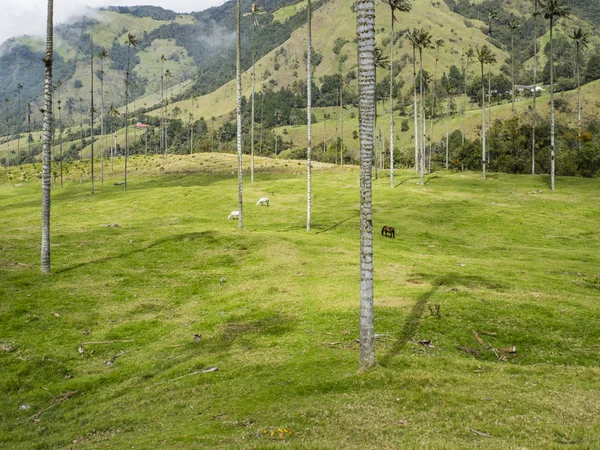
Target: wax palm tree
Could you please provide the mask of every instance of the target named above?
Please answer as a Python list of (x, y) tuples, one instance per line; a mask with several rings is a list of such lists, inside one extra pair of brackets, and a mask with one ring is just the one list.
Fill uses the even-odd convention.
[(312, 123), (312, 7), (311, 0), (308, 0), (307, 5), (308, 20), (307, 55), (307, 216), (306, 231), (310, 233), (311, 225), (311, 161), (312, 139), (311, 127)]
[[(62, 118), (61, 114), (62, 106), (60, 98), (60, 94), (58, 92), (58, 104), (59, 126), (59, 143), (60, 161), (59, 165), (60, 175), (60, 185), (63, 189), (63, 135), (62, 137), (63, 131), (63, 127)], [(59, 84), (60, 86), (60, 81)]]
[(241, 73), (241, 11), (240, 0), (237, 0), (236, 13), (236, 60), (237, 114), (237, 142), (238, 164), (238, 210), (239, 214), (238, 229), (243, 229), (243, 170), (242, 147), (242, 96)]
[(10, 144), (12, 137), (10, 130), (9, 120), (10, 114), (8, 113), (10, 100), (7, 98), (5, 98), (4, 101), (6, 113), (6, 132), (8, 136), (8, 144), (6, 162), (6, 166), (10, 168)]
[(31, 144), (32, 140), (31, 129), (31, 112), (32, 112), (30, 103), (28, 103), (27, 106), (27, 112), (28, 132), (28, 136), (27, 140), (28, 146), (28, 155), (32, 157), (31, 150)]
[(94, 75), (94, 50), (93, 37), (91, 40), (91, 55), (90, 62), (91, 66), (90, 89), (90, 124), (91, 146), (91, 193), (94, 194), (95, 183), (94, 164)]
[(464, 81), (464, 88), (463, 95), (465, 96), (463, 101), (462, 122), (462, 146), (464, 147), (465, 142), (466, 114), (467, 90), (467, 78), (468, 68), (470, 63), (473, 59), (475, 57), (475, 53), (472, 47), (469, 47), (465, 55), (464, 69), (463, 73)]
[[(389, 68), (389, 59), (383, 52), (381, 48), (376, 46), (374, 52), (374, 57), (376, 69), (378, 68), (387, 69)], [(374, 147), (374, 156), (375, 174), (376, 180), (378, 177), (378, 171), (379, 159), (377, 153), (377, 144)], [(375, 98), (375, 121), (374, 126), (375, 128), (374, 133), (377, 128), (377, 115), (378, 117), (377, 108), (377, 98)], [(340, 90), (340, 96), (342, 95)], [(378, 82), (375, 80), (376, 84)]]
[(162, 159), (164, 167), (165, 163), (165, 147), (164, 143), (165, 139), (164, 131), (165, 117), (165, 105), (164, 82), (164, 64), (167, 60), (164, 54), (160, 57), (161, 67), (161, 107), (160, 130), (160, 150), (163, 156)]
[(109, 54), (106, 49), (102, 48), (97, 55), (100, 61), (100, 79), (101, 87), (100, 85), (101, 105), (101, 115), (100, 119), (101, 123), (101, 184), (103, 184), (104, 178), (104, 168), (105, 146), (105, 135), (104, 120), (105, 108), (104, 85), (104, 61), (108, 58)]
[(535, 156), (536, 134), (537, 114), (536, 110), (537, 90), (537, 80), (538, 50), (537, 43), (538, 39), (537, 28), (537, 17), (539, 16), (538, 7), (538, 0), (533, 0), (534, 4), (534, 10), (533, 14), (534, 20), (534, 54), (533, 75), (534, 85), (533, 108), (532, 115), (533, 113), (532, 126), (532, 175), (535, 175)]
[(51, 268), (50, 261), (50, 214), (51, 201), (50, 197), (51, 187), (51, 154), (53, 122), (52, 107), (53, 94), (52, 89), (53, 63), (53, 0), (48, 0), (47, 7), (47, 26), (46, 49), (44, 60), (45, 69), (44, 74), (44, 83), (43, 138), (42, 189), (42, 232), (41, 255), (41, 270), (45, 273), (50, 273)]
[(389, 144), (390, 154), (390, 186), (394, 188), (394, 129), (393, 106), (394, 78), (395, 80), (394, 67), (394, 25), (399, 22), (396, 16), (396, 12), (410, 12), (412, 5), (411, 0), (383, 0), (390, 7), (391, 13), (390, 49), (390, 93), (389, 97), (390, 123), (390, 140)]
[(357, 26), (358, 64), (359, 108), (360, 146), (360, 210), (360, 369), (368, 369), (376, 364), (375, 349), (374, 319), (373, 260), (372, 203), (372, 160), (374, 147), (376, 70), (375, 63), (375, 7), (374, 0), (355, 0)]
[(169, 146), (169, 129), (170, 125), (169, 114), (169, 88), (172, 81), (173, 76), (173, 72), (169, 69), (167, 69), (164, 74), (165, 80), (165, 115), (164, 130), (165, 134), (164, 138), (165, 152), (165, 162), (168, 156)]
[(80, 120), (80, 133), (81, 145), (80, 154), (80, 158), (81, 160), (83, 156), (83, 152), (85, 141), (85, 133), (83, 123), (84, 123), (83, 119), (85, 110), (84, 105), (83, 106), (84, 101), (83, 97), (79, 97)]
[(417, 60), (416, 55), (418, 36), (417, 28), (407, 33), (407, 39), (411, 42), (413, 51), (413, 104), (414, 126), (414, 136), (415, 158), (415, 172), (418, 172), (419, 168), (420, 138), (418, 116), (417, 83)]
[(582, 118), (581, 97), (580, 76), (581, 54), (581, 48), (587, 48), (589, 44), (589, 33), (580, 28), (574, 30), (570, 38), (574, 40), (576, 44), (576, 68), (577, 88), (578, 90), (577, 94), (578, 124), (578, 141), (579, 149), (581, 149), (581, 124)]
[(129, 137), (128, 133), (129, 127), (129, 119), (128, 115), (129, 111), (129, 98), (131, 67), (131, 48), (138, 46), (138, 40), (135, 35), (128, 33), (127, 42), (128, 51), (125, 90), (125, 140), (124, 175), (124, 191), (127, 191), (127, 163), (129, 151)]
[(443, 39), (439, 38), (434, 41), (436, 51), (435, 58), (435, 64), (433, 82), (433, 97), (431, 114), (430, 121), (430, 137), (429, 160), (429, 167), (428, 172), (431, 172), (431, 164), (433, 141), (433, 132), (435, 116), (436, 112), (437, 86), (437, 70), (439, 59), (439, 52), (440, 48), (444, 46), (445, 42)]
[(550, 26), (550, 101), (551, 123), (550, 137), (551, 157), (551, 190), (555, 191), (555, 120), (554, 97), (554, 60), (553, 37), (554, 26), (556, 21), (561, 18), (567, 18), (570, 14), (570, 9), (564, 4), (563, 0), (538, 0), (542, 8), (545, 19), (549, 20)]
[(22, 83), (18, 83), (17, 87), (18, 93), (18, 102), (17, 117), (18, 121), (17, 134), (17, 156), (16, 165), (20, 165), (20, 144), (21, 124), (22, 120), (21, 111), (21, 94), (23, 87)]
[(515, 65), (515, 57), (514, 38), (515, 32), (521, 25), (519, 19), (511, 19), (508, 24), (510, 30), (511, 38), (511, 45), (512, 79), (512, 112), (515, 113), (515, 78), (516, 74)]
[(486, 180), (486, 131), (485, 108), (485, 94), (484, 71), (485, 64), (489, 64), (496, 62), (496, 58), (487, 45), (483, 45), (482, 47), (477, 47), (476, 50), (477, 58), (481, 65), (482, 107), (482, 133), (481, 137), (482, 141), (482, 165), (483, 179)]
[(425, 139), (426, 141), (424, 102), (424, 88), (423, 65), (423, 50), (432, 48), (432, 35), (424, 29), (416, 30), (416, 44), (419, 51), (420, 71), (419, 81), (420, 85), (420, 119), (419, 123), (420, 129), (420, 155), (421, 161), (420, 170), (420, 184), (424, 185), (425, 161)]
[(253, 3), (249, 12), (244, 14), (245, 17), (249, 15), (252, 19), (252, 86), (251, 109), (251, 182), (254, 183), (254, 158), (255, 136), (255, 74), (256, 76), (255, 67), (255, 39), (256, 29), (259, 25), (258, 16), (264, 14), (261, 7), (257, 6), (257, 4)]
[(113, 105), (111, 105), (106, 115), (114, 119), (110, 122), (112, 122), (112, 126), (111, 133), (113, 136), (113, 143), (111, 146), (111, 173), (114, 172), (114, 155), (116, 151), (116, 136), (115, 123), (120, 114), (117, 108)]

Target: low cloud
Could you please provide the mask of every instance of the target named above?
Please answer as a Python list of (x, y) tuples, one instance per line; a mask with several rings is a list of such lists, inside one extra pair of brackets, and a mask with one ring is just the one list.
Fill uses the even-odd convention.
[[(30, 0), (15, 2), (8, 0), (0, 0), (0, 4), (3, 10), (0, 16), (0, 45), (8, 38), (24, 35), (44, 36), (46, 29), (47, 0)], [(201, 10), (224, 3), (224, 0), (88, 0), (84, 2), (80, 0), (54, 0), (54, 16), (55, 24), (67, 22), (72, 17), (90, 13), (90, 8), (96, 8), (108, 6), (134, 6), (142, 4), (159, 6), (179, 12), (189, 12)], [(4, 5), (10, 1), (10, 6)]]

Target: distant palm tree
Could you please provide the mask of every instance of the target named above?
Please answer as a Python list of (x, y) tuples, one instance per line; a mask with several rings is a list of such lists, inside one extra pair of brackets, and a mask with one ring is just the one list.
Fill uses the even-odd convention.
[(51, 185), (51, 154), (53, 122), (52, 109), (52, 97), (53, 53), (54, 49), (53, 42), (53, 0), (48, 0), (47, 7), (47, 26), (46, 49), (44, 60), (45, 69), (44, 76), (44, 107), (43, 114), (44, 118), (43, 125), (43, 152), (42, 175), (42, 232), (41, 255), (41, 270), (45, 273), (50, 273), (51, 268), (50, 261), (50, 213), (51, 201), (50, 197)]
[(169, 89), (171, 81), (173, 77), (173, 73), (170, 69), (166, 69), (164, 77), (165, 77), (165, 116), (164, 114), (165, 120), (164, 128), (165, 134), (164, 138), (165, 152), (165, 162), (167, 158), (169, 150), (169, 129), (170, 125), (169, 114)]
[(6, 132), (8, 136), (8, 144), (6, 162), (6, 166), (10, 168), (10, 143), (12, 139), (11, 133), (10, 131), (9, 120), (10, 114), (8, 113), (10, 100), (7, 98), (5, 98), (4, 101), (6, 112)]
[(418, 172), (419, 168), (420, 138), (418, 117), (419, 117), (418, 111), (417, 88), (417, 64), (416, 53), (418, 37), (417, 29), (407, 32), (407, 37), (412, 44), (413, 52), (413, 98), (414, 132), (415, 161), (415, 172)]
[(311, 0), (308, 0), (307, 4), (308, 22), (307, 26), (308, 30), (307, 45), (307, 214), (306, 231), (310, 233), (311, 225), (311, 163), (312, 137), (311, 127), (312, 123), (312, 7)]
[(238, 164), (238, 210), (239, 214), (238, 229), (243, 229), (243, 170), (242, 147), (242, 95), (241, 72), (241, 9), (240, 0), (237, 0), (236, 13), (236, 70), (237, 104), (237, 142)]
[(538, 39), (537, 24), (537, 18), (539, 14), (538, 9), (538, 0), (533, 0), (534, 4), (534, 10), (533, 14), (534, 22), (534, 55), (533, 74), (534, 86), (533, 107), (532, 116), (533, 114), (532, 125), (532, 175), (535, 175), (535, 157), (536, 135), (537, 114), (536, 109), (536, 102), (538, 93), (537, 90), (537, 80), (538, 50), (537, 43)]
[(164, 144), (165, 140), (165, 136), (164, 132), (166, 111), (165, 108), (164, 80), (164, 64), (167, 60), (164, 54), (160, 57), (161, 67), (161, 109), (160, 132), (160, 151), (163, 156), (162, 160), (163, 162), (163, 167), (166, 163), (165, 158), (166, 152), (166, 148)]
[(485, 108), (485, 99), (484, 66), (486, 64), (490, 64), (497, 61), (496, 60), (495, 56), (487, 45), (483, 45), (482, 47), (477, 47), (476, 50), (477, 58), (481, 66), (481, 75), (482, 97), (482, 165), (483, 179), (486, 180), (486, 131)]
[(390, 43), (390, 93), (389, 97), (390, 127), (390, 140), (389, 144), (390, 154), (390, 186), (394, 188), (394, 127), (393, 106), (394, 78), (395, 80), (394, 67), (394, 24), (399, 22), (395, 15), (397, 11), (400, 12), (411, 12), (412, 4), (411, 0), (383, 0), (391, 9), (391, 20)]
[(516, 74), (515, 65), (515, 57), (514, 40), (514, 36), (515, 32), (520, 26), (520, 21), (517, 19), (512, 19), (508, 24), (509, 28), (511, 32), (511, 45), (512, 79), (512, 112), (515, 113), (515, 78)]
[(128, 118), (129, 108), (128, 106), (129, 102), (130, 79), (131, 69), (131, 47), (137, 47), (138, 41), (135, 35), (128, 33), (127, 41), (128, 51), (127, 66), (125, 88), (125, 143), (124, 166), (124, 191), (127, 191), (127, 163), (129, 151), (129, 137), (128, 133), (129, 127), (129, 116)]
[(117, 108), (113, 105), (111, 105), (106, 115), (114, 119), (110, 122), (112, 122), (111, 134), (113, 135), (113, 143), (111, 146), (111, 173), (115, 172), (114, 171), (114, 156), (117, 150), (116, 135), (115, 123), (120, 114)]
[(563, 0), (538, 0), (542, 8), (545, 19), (549, 20), (550, 24), (550, 100), (551, 122), (550, 138), (551, 154), (551, 190), (555, 191), (555, 120), (554, 97), (554, 59), (553, 36), (554, 25), (557, 19), (570, 17), (570, 9), (564, 4)]
[(420, 156), (421, 160), (420, 171), (420, 184), (424, 186), (425, 160), (425, 145), (426, 137), (424, 103), (424, 88), (423, 63), (423, 49), (430, 49), (432, 45), (432, 35), (424, 29), (417, 30), (416, 41), (419, 52), (420, 68), (420, 126)]
[(463, 73), (464, 79), (464, 89), (463, 93), (464, 97), (463, 105), (462, 118), (462, 145), (464, 148), (465, 140), (466, 117), (467, 87), (467, 78), (468, 68), (470, 63), (473, 59), (475, 57), (475, 53), (472, 47), (469, 47), (465, 55), (464, 69)]
[(17, 156), (16, 165), (20, 165), (20, 144), (21, 124), (22, 120), (21, 111), (21, 94), (23, 87), (23, 86), (20, 82), (17, 86), (18, 94), (18, 102), (17, 117), (18, 121), (17, 136)]
[(582, 139), (581, 130), (582, 113), (581, 102), (580, 71), (581, 59), (581, 48), (587, 48), (589, 44), (589, 34), (586, 30), (585, 32), (581, 27), (574, 30), (570, 38), (574, 40), (576, 44), (576, 69), (577, 87), (578, 91), (577, 95), (578, 111), (578, 145), (581, 150), (581, 143)]
[(373, 255), (372, 205), (372, 161), (374, 149), (376, 68), (375, 63), (375, 5), (374, 0), (356, 0), (355, 4), (357, 25), (358, 65), (359, 109), (360, 144), (360, 191), (360, 366), (363, 370), (372, 367), (376, 364), (374, 322)]
[(436, 112), (437, 88), (437, 70), (439, 59), (439, 52), (440, 48), (444, 46), (445, 42), (443, 39), (439, 38), (434, 41), (436, 52), (435, 61), (435, 65), (433, 81), (433, 97), (431, 114), (430, 121), (430, 137), (429, 160), (428, 172), (431, 172), (431, 162), (433, 146), (433, 131)]
[[(63, 135), (62, 137), (63, 131), (63, 126), (61, 113), (62, 107), (60, 98), (60, 94), (58, 94), (58, 104), (59, 126), (59, 143), (60, 161), (59, 165), (60, 169), (60, 185), (63, 189)], [(59, 84), (60, 86), (60, 81)]]
[(100, 72), (101, 90), (100, 88), (101, 98), (101, 118), (100, 116), (101, 124), (101, 184), (103, 184), (104, 178), (104, 168), (105, 146), (105, 133), (104, 122), (105, 108), (104, 85), (104, 61), (108, 58), (109, 54), (106, 49), (102, 48), (97, 55), (100, 60), (101, 69)]
[(91, 66), (90, 89), (90, 100), (91, 104), (90, 109), (90, 125), (91, 147), (91, 193), (94, 194), (95, 183), (94, 164), (94, 76), (95, 78), (94, 69), (94, 49), (93, 38), (91, 38), (91, 45), (90, 62)]
[[(389, 57), (385, 56), (381, 48), (376, 46), (374, 52), (375, 64), (376, 68), (389, 69)], [(375, 170), (375, 178), (378, 179), (378, 168), (380, 160), (377, 154), (377, 144), (374, 147), (375, 156), (374, 160)], [(374, 133), (377, 128), (377, 115), (378, 117), (377, 108), (377, 96), (375, 99), (375, 121), (374, 126), (375, 128)], [(342, 92), (340, 91), (340, 97)]]
[(245, 17), (249, 15), (252, 19), (252, 88), (251, 111), (251, 182), (254, 183), (254, 157), (255, 135), (255, 37), (256, 29), (259, 25), (258, 16), (264, 14), (260, 7), (255, 3), (253, 3), (249, 12), (244, 14)]

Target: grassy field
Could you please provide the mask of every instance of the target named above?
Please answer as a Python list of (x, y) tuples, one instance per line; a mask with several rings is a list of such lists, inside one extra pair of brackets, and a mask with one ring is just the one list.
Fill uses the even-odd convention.
[[(132, 171), (127, 194), (109, 178), (92, 197), (88, 180), (81, 186), (77, 177), (52, 193), (52, 276), (39, 273), (40, 185), (36, 178), (17, 183), (0, 170), (0, 413), (0, 448), (251, 448), (425, 448), (448, 449), (596, 448), (600, 439), (599, 341), (600, 237), (600, 180), (559, 178), (555, 194), (548, 191), (548, 178), (494, 174), (484, 183), (476, 173), (435, 173), (420, 187), (413, 172), (399, 171), (395, 190), (384, 177), (374, 181), (375, 303), (378, 367), (366, 373), (358, 373), (358, 168), (319, 165), (314, 173), (313, 231), (305, 233), (306, 182), (303, 162), (259, 159), (255, 184), (245, 183), (244, 231), (226, 217), (238, 205), (234, 155), (207, 154), (172, 158), (163, 173), (153, 158), (130, 158)], [(376, 233), (384, 224), (396, 227), (397, 239), (386, 239)], [(254, 206), (262, 195), (271, 198), (271, 207)]]

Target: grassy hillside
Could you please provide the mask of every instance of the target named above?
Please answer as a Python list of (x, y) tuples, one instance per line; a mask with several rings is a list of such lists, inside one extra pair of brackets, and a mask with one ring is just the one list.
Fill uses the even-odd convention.
[[(593, 448), (600, 438), (599, 347), (600, 236), (597, 225), (600, 218), (598, 180), (560, 179), (557, 193), (547, 191), (547, 178), (493, 175), (484, 183), (478, 174), (435, 174), (421, 188), (411, 172), (399, 172), (397, 189), (390, 189), (385, 178), (374, 183), (374, 226), (394, 225), (398, 239), (375, 236), (375, 311), (379, 367), (367, 373), (358, 374), (358, 169), (321, 169), (314, 175), (313, 232), (305, 233), (305, 166), (290, 161), (258, 175), (255, 184), (245, 184), (245, 230), (225, 218), (236, 206), (237, 178), (226, 171), (235, 165), (235, 156), (207, 154), (178, 158), (181, 172), (161, 176), (133, 175), (127, 195), (108, 181), (91, 197), (88, 184), (68, 183), (65, 189), (53, 191), (53, 275), (39, 274), (39, 183), (0, 183), (0, 280), (0, 412), (0, 446), (15, 449), (46, 448), (277, 448), (283, 445), (292, 448)], [(269, 209), (252, 203), (265, 194), (272, 199)], [(487, 350), (516, 346), (516, 354)], [(144, 166), (146, 158), (132, 158), (132, 166)]]

